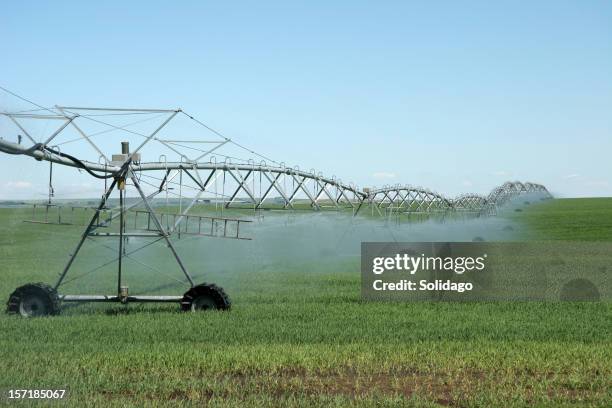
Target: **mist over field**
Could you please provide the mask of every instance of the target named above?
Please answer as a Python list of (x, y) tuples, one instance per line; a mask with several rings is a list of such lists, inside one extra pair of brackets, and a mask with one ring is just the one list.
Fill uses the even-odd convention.
[(470, 241), (478, 237), (487, 240), (507, 240), (516, 237), (510, 221), (499, 218), (474, 218), (439, 220), (430, 220), (419, 222), (408, 222), (405, 217), (377, 218), (354, 217), (345, 213), (319, 212), (321, 213), (293, 214), (266, 213), (262, 218), (256, 218), (253, 224), (246, 228), (245, 233), (254, 240), (234, 243), (223, 240), (206, 239), (198, 243), (189, 243), (181, 244), (194, 259), (223, 268), (223, 264), (242, 261), (254, 266), (278, 262), (303, 262), (359, 256), (361, 242), (380, 241), (384, 242), (455, 241)]
[[(516, 239), (520, 227), (503, 217), (438, 217), (414, 222), (417, 216), (372, 217), (368, 208), (356, 216), (346, 212), (325, 211), (319, 212), (250, 211), (215, 213), (219, 217), (236, 217), (253, 221), (241, 226), (241, 235), (252, 239), (243, 240), (185, 235), (174, 234), (172, 240), (178, 252), (196, 282), (233, 282), (238, 289), (244, 279), (252, 279), (261, 273), (283, 271), (306, 274), (333, 271), (340, 263), (344, 269), (358, 273), (361, 242), (471, 241), (476, 240), (496, 241)], [(179, 293), (184, 290), (186, 281), (170, 251), (162, 240), (138, 251), (152, 240), (148, 238), (130, 237), (127, 242), (123, 278), (132, 293), (145, 293), (149, 291)], [(117, 240), (110, 238), (95, 238), (86, 241), (62, 288), (68, 293), (81, 293), (90, 291), (115, 293)], [(38, 237), (32, 244), (41, 248), (37, 251), (47, 259), (45, 267), (50, 280), (55, 279), (77, 242), (84, 227), (33, 224), (23, 223), (24, 219), (31, 218), (29, 210), (14, 209), (6, 226)], [(53, 240), (53, 246), (45, 245), (45, 240)], [(132, 224), (128, 217), (128, 227)]]

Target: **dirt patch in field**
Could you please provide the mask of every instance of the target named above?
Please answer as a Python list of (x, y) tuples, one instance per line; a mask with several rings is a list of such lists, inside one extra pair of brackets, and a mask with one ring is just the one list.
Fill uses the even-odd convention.
[(463, 372), (461, 376), (429, 372), (413, 371), (398, 371), (390, 373), (373, 373), (369, 374), (348, 369), (334, 372), (309, 372), (305, 370), (288, 369), (272, 374), (256, 373), (231, 376), (232, 380), (240, 383), (246, 388), (254, 387), (266, 393), (277, 396), (296, 395), (339, 395), (356, 398), (365, 397), (389, 397), (394, 396), (408, 398), (415, 396), (423, 397), (442, 405), (455, 406), (462, 394), (472, 391), (487, 380), (483, 372), (471, 371)]
[[(544, 400), (559, 400), (567, 402), (589, 400), (595, 396), (593, 390), (582, 390), (560, 384), (549, 383), (550, 379), (555, 376), (550, 373), (505, 373), (493, 371), (464, 370), (453, 372), (406, 370), (378, 373), (366, 373), (348, 369), (336, 370), (332, 372), (315, 372), (303, 370), (288, 369), (273, 373), (255, 373), (235, 375), (226, 378), (231, 382), (238, 382), (246, 389), (256, 389), (263, 393), (281, 397), (289, 395), (337, 395), (354, 398), (375, 397), (403, 397), (407, 399), (418, 397), (446, 406), (464, 406), (477, 394), (501, 397), (518, 398), (529, 404)], [(550, 385), (539, 388), (543, 382)]]
[(185, 379), (187, 386), (137, 392), (127, 390), (101, 392), (105, 397), (111, 400), (119, 396), (136, 401), (161, 399), (165, 401), (205, 403), (215, 401), (240, 401), (250, 396), (269, 397), (279, 401), (293, 398), (316, 401), (321, 396), (336, 396), (353, 400), (384, 400), (390, 398), (398, 398), (426, 400), (444, 406), (460, 407), (474, 405), (497, 405), (510, 401), (515, 405), (539, 405), (543, 403), (587, 403), (605, 399), (605, 389), (592, 388), (585, 382), (571, 382), (567, 373), (538, 372), (531, 370), (515, 370), (511, 371), (466, 369), (462, 370), (395, 370), (369, 373), (348, 368), (339, 368), (332, 371), (316, 371), (287, 368), (282, 370), (238, 372), (212, 375), (205, 372), (193, 372)]

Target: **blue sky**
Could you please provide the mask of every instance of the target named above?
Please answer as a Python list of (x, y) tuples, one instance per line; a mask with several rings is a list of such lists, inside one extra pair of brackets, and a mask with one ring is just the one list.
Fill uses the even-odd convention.
[[(227, 2), (4, 2), (0, 16), (0, 84), (46, 106), (57, 104), (109, 106), (181, 107), (236, 140), (274, 158), (307, 169), (312, 168), (364, 186), (403, 183), (427, 186), (452, 196), (464, 192), (484, 193), (510, 178), (544, 183), (558, 196), (612, 196), (612, 8), (608, 1), (569, 1)], [(25, 157), (0, 156), (0, 199), (44, 192), (46, 168)], [(10, 109), (10, 99), (2, 97), (0, 109)]]

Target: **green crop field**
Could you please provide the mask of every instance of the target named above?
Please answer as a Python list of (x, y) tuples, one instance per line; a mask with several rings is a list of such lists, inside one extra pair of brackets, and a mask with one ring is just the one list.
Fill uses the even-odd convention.
[[(608, 302), (577, 302), (371, 303), (360, 301), (359, 257), (335, 257), (323, 252), (319, 259), (280, 260), (252, 270), (242, 266), (249, 273), (215, 274), (213, 280), (226, 288), (235, 304), (230, 312), (180, 313), (175, 305), (103, 305), (67, 307), (61, 316), (35, 319), (0, 316), (0, 389), (69, 389), (66, 402), (74, 406), (162, 406), (180, 403), (197, 406), (495, 406), (612, 406), (612, 305)], [(0, 298), (7, 299), (14, 288), (28, 282), (54, 281), (81, 230), (73, 226), (52, 226), (21, 223), (24, 210), (0, 209), (0, 254), (2, 260)], [(524, 206), (522, 211), (501, 215), (514, 224), (522, 239), (612, 241), (612, 199), (571, 199), (550, 201)], [(9, 406), (29, 403), (1, 400)], [(105, 276), (113, 289), (112, 272)], [(241, 258), (239, 252), (227, 256)]]
[(534, 206), (524, 213), (517, 216), (519, 222), (527, 224), (530, 228), (529, 239), (546, 239), (580, 241), (612, 241), (612, 200), (605, 198), (590, 198), (588, 199), (564, 199), (554, 200)]

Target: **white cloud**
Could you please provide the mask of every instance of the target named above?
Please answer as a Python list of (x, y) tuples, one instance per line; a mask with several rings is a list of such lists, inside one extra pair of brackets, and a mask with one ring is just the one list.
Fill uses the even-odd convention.
[(462, 183), (463, 186), (468, 187), (472, 187), (473, 185), (473, 183), (469, 180), (464, 180)]
[(493, 172), (493, 175), (498, 176), (508, 176), (511, 174), (507, 171), (502, 170), (498, 171)]
[(571, 179), (576, 178), (581, 176), (578, 174), (570, 174), (564, 177), (566, 179)]
[(10, 181), (5, 184), (6, 188), (17, 189), (31, 189), (32, 187), (32, 183), (27, 181)]
[(376, 172), (371, 176), (374, 177), (376, 179), (393, 179), (397, 177), (398, 176), (394, 173), (390, 172)]

